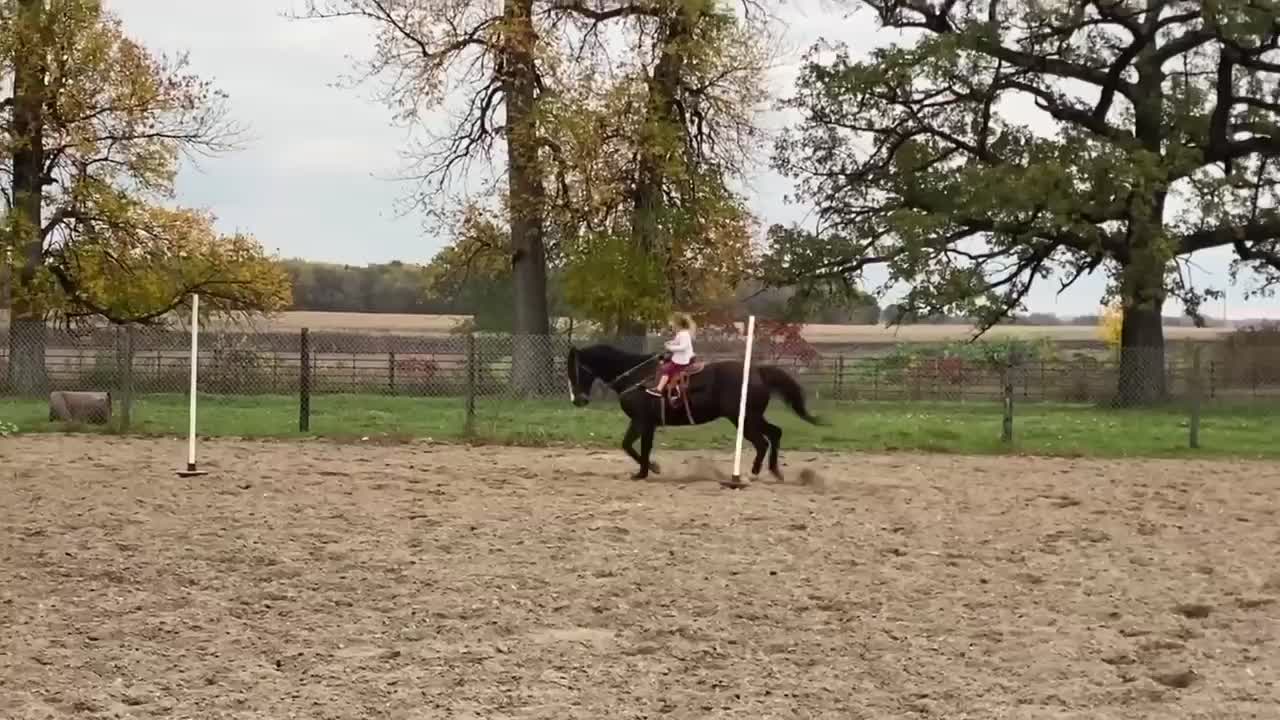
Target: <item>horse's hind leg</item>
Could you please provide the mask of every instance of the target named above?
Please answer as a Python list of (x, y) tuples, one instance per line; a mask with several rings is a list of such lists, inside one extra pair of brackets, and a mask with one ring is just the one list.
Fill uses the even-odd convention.
[(751, 475), (756, 476), (760, 474), (766, 454), (770, 451), (764, 428), (765, 423), (762, 417), (756, 417), (748, 416), (743, 431), (743, 435), (755, 448), (756, 454), (752, 464)]
[[(753, 461), (751, 475), (758, 475), (762, 467), (764, 458), (768, 450), (768, 445), (762, 432), (758, 420), (748, 415), (743, 431), (743, 436), (746, 441), (750, 442), (756, 450), (756, 455)], [(736, 429), (738, 423), (736, 417), (729, 416), (729, 420)]]
[(784, 478), (779, 467), (779, 456), (780, 444), (783, 432), (780, 427), (768, 422), (767, 420), (762, 420), (763, 424), (763, 432), (770, 445), (769, 450), (769, 469), (772, 475), (781, 482)]

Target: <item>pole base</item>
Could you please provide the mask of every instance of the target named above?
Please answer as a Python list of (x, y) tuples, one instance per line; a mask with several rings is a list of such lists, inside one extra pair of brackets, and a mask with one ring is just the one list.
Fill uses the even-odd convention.
[(206, 471), (198, 470), (194, 463), (188, 463), (186, 469), (177, 471), (177, 476), (185, 478), (203, 476), (209, 473)]
[(728, 479), (721, 480), (719, 484), (723, 487), (729, 489), (741, 489), (747, 486), (742, 480), (741, 475), (734, 475)]

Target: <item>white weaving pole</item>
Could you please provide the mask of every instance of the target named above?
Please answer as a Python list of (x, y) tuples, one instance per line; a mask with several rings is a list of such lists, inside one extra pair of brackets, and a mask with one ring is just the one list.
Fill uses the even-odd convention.
[(199, 305), (198, 294), (192, 294), (190, 366), (189, 411), (188, 453), (186, 470), (178, 473), (182, 476), (188, 477), (205, 474), (197, 469), (196, 456), (197, 408), (198, 376), (198, 369)]
[(732, 479), (735, 484), (741, 484), (741, 458), (751, 364), (754, 331), (755, 327), (755, 318), (753, 314), (748, 318), (746, 332), (746, 346), (743, 367), (743, 373), (740, 397)]
[(567, 363), (566, 376), (570, 403), (575, 405), (576, 395), (574, 384), (578, 377), (576, 361), (576, 357), (571, 357), (572, 362)]

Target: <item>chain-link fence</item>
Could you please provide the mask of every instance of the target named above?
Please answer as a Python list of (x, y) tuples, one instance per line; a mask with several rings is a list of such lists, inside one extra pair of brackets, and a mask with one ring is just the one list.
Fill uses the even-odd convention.
[[(1032, 449), (1064, 450), (1048, 436), (1080, 431), (1077, 445), (1122, 441), (1113, 429), (1132, 422), (1147, 433), (1158, 427), (1167, 450), (1188, 445), (1202, 415), (1211, 419), (1205, 437), (1245, 423), (1273, 425), (1268, 416), (1280, 413), (1280, 360), (1268, 365), (1264, 353), (1238, 357), (1214, 344), (1135, 350), (1117, 359), (1083, 353), (1067, 358), (921, 356), (818, 351), (795, 354), (764, 339), (756, 345), (753, 362), (781, 365), (800, 380), (826, 425), (818, 430), (797, 426), (790, 444), (839, 449), (927, 448), (977, 450), (1026, 437)], [(572, 338), (564, 334), (530, 337), (489, 334), (392, 335), (325, 331), (258, 332), (221, 330), (201, 334), (199, 359), (200, 429), (203, 435), (278, 436), (300, 433), (340, 437), (479, 438), (530, 443), (614, 443), (625, 424), (608, 388), (597, 385), (591, 409), (574, 408), (566, 395), (568, 349), (599, 342), (649, 355), (661, 350), (661, 338)], [(77, 334), (49, 327), (37, 333), (0, 329), (0, 419), (32, 431), (69, 412), (50, 399), (53, 392), (93, 393), (109, 402), (109, 426), (127, 431), (182, 434), (185, 430), (190, 361), (188, 333), (121, 326)], [(742, 359), (743, 339), (699, 339), (698, 352), (703, 359)], [(1271, 440), (1267, 430), (1250, 431), (1231, 441), (1242, 453)], [(675, 440), (689, 444), (720, 443), (732, 430), (726, 422), (720, 429)], [(790, 413), (780, 405), (769, 413), (783, 421)]]

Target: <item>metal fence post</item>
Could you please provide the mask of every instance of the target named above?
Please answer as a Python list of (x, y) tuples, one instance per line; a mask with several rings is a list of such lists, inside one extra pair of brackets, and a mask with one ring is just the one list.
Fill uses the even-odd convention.
[(475, 401), (477, 378), (477, 359), (475, 333), (471, 332), (467, 336), (466, 382), (465, 387), (465, 402), (464, 433), (467, 437), (474, 435)]
[(1189, 447), (1197, 450), (1200, 446), (1199, 435), (1201, 419), (1202, 389), (1202, 346), (1196, 345), (1193, 352), (1193, 374), (1191, 386), (1191, 402), (1189, 424)]
[(1003, 414), (1001, 440), (1007, 444), (1013, 441), (1013, 409), (1014, 389), (1012, 375), (1012, 365), (1008, 364), (1004, 368), (1002, 375)]
[(134, 351), (134, 331), (131, 325), (118, 326), (118, 337), (120, 337), (120, 351), (117, 356), (118, 360), (120, 391), (120, 412), (119, 429), (124, 432), (128, 432), (131, 426), (132, 409), (134, 397), (134, 375), (133, 371)]
[(309, 432), (310, 427), (311, 375), (309, 339), (309, 328), (301, 328), (299, 357), (300, 365), (299, 388), (299, 432)]

